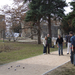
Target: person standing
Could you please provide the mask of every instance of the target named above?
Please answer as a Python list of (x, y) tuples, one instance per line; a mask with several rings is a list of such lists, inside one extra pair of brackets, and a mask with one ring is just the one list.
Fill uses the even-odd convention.
[[(47, 34), (47, 42), (48, 54), (50, 54), (50, 48), (51, 42), (51, 38), (49, 34)], [(46, 53), (47, 53), (47, 52), (46, 51)]]
[(71, 62), (73, 65), (74, 59), (74, 51), (75, 49), (73, 49), (74, 45), (73, 37), (74, 38), (72, 30), (71, 32), (70, 30), (69, 35), (72, 37), (70, 38), (71, 44)]
[(67, 54), (69, 54), (69, 51), (71, 53), (70, 49), (71, 43), (70, 39), (71, 37), (69, 34), (67, 37)]
[(45, 38), (43, 40), (43, 44), (44, 48), (43, 53), (46, 54), (47, 50), (46, 46), (47, 48), (46, 44), (47, 46), (47, 37), (45, 35)]
[(72, 36), (71, 40), (72, 38), (71, 42), (72, 46), (73, 58), (73, 63), (75, 67), (75, 36)]
[(61, 51), (61, 55), (63, 55), (63, 39), (59, 34), (58, 37), (56, 41), (56, 42), (58, 49), (59, 57), (60, 55), (60, 49)]

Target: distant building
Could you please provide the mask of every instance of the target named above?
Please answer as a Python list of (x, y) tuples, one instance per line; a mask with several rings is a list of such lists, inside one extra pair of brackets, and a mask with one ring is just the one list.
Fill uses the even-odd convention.
[(5, 32), (6, 26), (5, 19), (5, 15), (0, 15), (0, 39), (3, 38), (5, 38)]
[[(25, 16), (21, 22), (21, 37), (28, 38), (28, 37), (34, 39), (38, 39), (37, 35), (38, 37), (38, 32), (37, 31), (38, 27), (35, 23), (34, 27), (32, 24), (34, 23), (30, 22), (25, 22), (24, 20)], [(52, 18), (51, 19), (51, 27), (52, 37), (57, 37), (59, 33), (61, 36), (62, 32), (61, 34), (61, 29), (60, 24), (61, 26), (61, 20), (60, 22), (58, 18), (54, 20), (55, 17), (54, 17)], [(48, 31), (48, 22), (46, 20), (42, 20), (40, 23), (41, 29), (41, 36), (42, 38), (46, 36), (49, 32)], [(26, 15), (26, 14), (25, 13), (25, 15)]]
[[(21, 37), (26, 37), (24, 38), (30, 37), (28, 38), (32, 37), (33, 39), (37, 39), (38, 38), (37, 35), (37, 27), (35, 26), (36, 27), (31, 26), (31, 22), (27, 23), (29, 22), (24, 22), (24, 20), (21, 24), (21, 26), (22, 32)], [(61, 22), (58, 20), (56, 20), (56, 21), (52, 19), (51, 21), (51, 25), (52, 37), (57, 37), (59, 33), (61, 36), (61, 26), (60, 28)], [(46, 36), (48, 33), (48, 22), (44, 20), (43, 21), (42, 20), (40, 24), (41, 28), (41, 36), (42, 38)]]
[[(52, 37), (56, 37), (60, 34), (61, 36), (61, 29), (60, 24), (61, 26), (61, 21), (57, 20), (55, 20), (51, 19), (51, 30), (52, 34), (51, 32), (52, 36)], [(48, 22), (46, 21), (42, 21), (40, 25), (41, 25), (42, 32), (41, 33), (42, 37), (44, 37), (49, 33), (48, 30)]]

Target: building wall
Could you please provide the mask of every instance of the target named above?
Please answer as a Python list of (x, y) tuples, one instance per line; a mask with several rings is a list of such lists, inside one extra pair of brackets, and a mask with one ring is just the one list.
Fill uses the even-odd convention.
[(6, 27), (5, 20), (5, 15), (0, 15), (0, 38), (6, 37), (5, 36), (5, 31)]
[[(61, 27), (60, 26), (60, 22), (58, 20), (57, 22), (52, 20), (51, 23), (51, 27), (52, 37), (57, 37), (58, 35), (58, 31)], [(41, 24), (42, 32), (41, 30), (42, 37), (43, 37), (47, 36), (48, 32), (48, 22), (44, 21), (42, 21)]]
[[(33, 39), (36, 38), (37, 38), (37, 34), (35, 35), (34, 36), (35, 33), (35, 28), (30, 29), (32, 28), (29, 26), (29, 28), (27, 24), (27, 27), (25, 26), (26, 24), (24, 25), (22, 22), (22, 37), (30, 37), (32, 34), (33, 33)], [(57, 37), (58, 35), (58, 29), (60, 29), (60, 22), (58, 21), (56, 22), (52, 20), (51, 23), (52, 24), (51, 27), (52, 33), (52, 37)], [(47, 37), (48, 31), (48, 22), (47, 21), (43, 21), (40, 23), (41, 27), (41, 36), (43, 39), (46, 35)], [(34, 31), (32, 32), (33, 29)]]

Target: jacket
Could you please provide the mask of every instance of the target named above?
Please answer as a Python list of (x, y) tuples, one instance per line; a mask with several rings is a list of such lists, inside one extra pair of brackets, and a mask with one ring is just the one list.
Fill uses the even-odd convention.
[(60, 39), (58, 38), (57, 37), (56, 44), (59, 43), (57, 44), (62, 44), (63, 43), (63, 39), (62, 36)]
[(72, 48), (72, 44), (74, 47), (73, 46), (74, 52), (75, 54), (75, 36), (72, 36), (70, 40), (71, 42), (71, 50)]
[(46, 44), (47, 40), (43, 39), (43, 45), (46, 46)]
[(72, 36), (70, 40), (72, 45), (75, 47), (75, 36)]
[(72, 36), (67, 36), (67, 42), (71, 43), (70, 39), (71, 37)]
[(51, 44), (51, 38), (49, 37), (47, 37), (47, 44)]

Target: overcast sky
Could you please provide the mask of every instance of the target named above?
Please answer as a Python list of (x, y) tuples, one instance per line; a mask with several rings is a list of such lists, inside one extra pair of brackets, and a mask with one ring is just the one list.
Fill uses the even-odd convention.
[(13, 0), (0, 0), (0, 8), (7, 4), (10, 5), (12, 4)]
[[(72, 11), (70, 8), (72, 7), (68, 4), (70, 6), (66, 7), (65, 8), (65, 14), (66, 14)], [(73, 0), (66, 0), (67, 3), (71, 2)]]
[[(8, 5), (7, 4), (11, 6), (13, 1), (14, 0), (0, 0), (0, 7), (1, 9), (4, 5)], [(66, 11), (65, 12), (66, 15), (68, 12), (71, 12), (70, 6), (66, 7), (65, 8)], [(71, 0), (66, 0), (67, 3), (73, 1)]]

